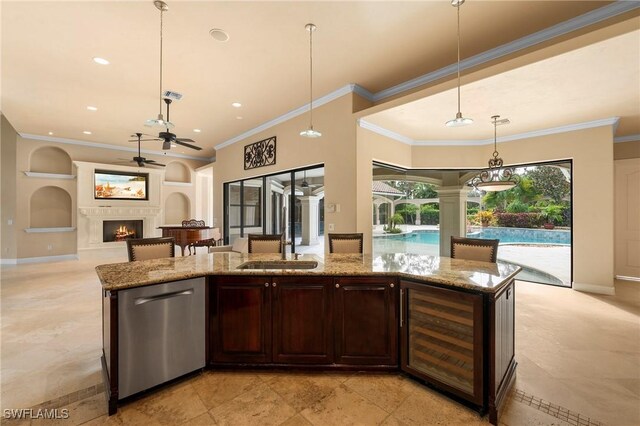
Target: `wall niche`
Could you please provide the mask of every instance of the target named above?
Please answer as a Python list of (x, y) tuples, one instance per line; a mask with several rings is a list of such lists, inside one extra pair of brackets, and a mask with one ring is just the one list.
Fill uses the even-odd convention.
[(165, 182), (170, 182), (191, 183), (191, 169), (182, 163), (177, 161), (174, 161), (167, 164), (165, 172)]
[(46, 186), (38, 189), (33, 193), (30, 199), (30, 228), (47, 228), (72, 227), (72, 200), (70, 194), (65, 190), (59, 187), (53, 186)]
[(56, 147), (48, 146), (34, 150), (31, 155), (29, 161), (29, 171), (37, 173), (68, 175), (72, 175), (72, 162), (70, 156), (63, 150)]

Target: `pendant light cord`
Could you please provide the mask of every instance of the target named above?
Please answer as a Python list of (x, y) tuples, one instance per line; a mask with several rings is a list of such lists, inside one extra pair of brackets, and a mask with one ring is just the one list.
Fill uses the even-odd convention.
[(494, 117), (493, 121), (494, 127), (494, 152), (493, 154), (494, 158), (497, 158), (499, 154), (498, 155), (497, 146), (497, 121), (498, 117)]
[(309, 27), (310, 39), (309, 47), (310, 57), (310, 129), (313, 129), (313, 104), (312, 106), (313, 98), (313, 60), (312, 51), (313, 53), (312, 46), (312, 35), (315, 28), (314, 26)]
[(456, 5), (457, 11), (457, 73), (458, 87), (457, 91), (458, 113), (461, 113), (460, 102), (461, 104), (460, 87), (460, 8), (460, 4)]
[(160, 67), (159, 94), (159, 114), (162, 115), (162, 91), (163, 69), (163, 16), (164, 10), (160, 9), (160, 62)]

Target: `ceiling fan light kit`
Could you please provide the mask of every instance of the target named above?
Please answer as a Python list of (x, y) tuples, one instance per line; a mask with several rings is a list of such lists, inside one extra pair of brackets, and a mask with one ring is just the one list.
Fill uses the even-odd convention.
[(472, 179), (471, 185), (478, 190), (489, 192), (497, 192), (507, 190), (515, 187), (520, 182), (520, 177), (515, 172), (514, 167), (503, 167), (503, 160), (499, 156), (497, 149), (497, 126), (502, 125), (509, 124), (509, 120), (505, 119), (499, 120), (500, 115), (491, 116), (494, 127), (494, 148), (493, 157), (489, 159), (488, 164), (489, 168), (480, 172), (477, 176)]
[(309, 126), (307, 129), (300, 132), (300, 136), (310, 138), (317, 138), (322, 136), (321, 132), (314, 130), (313, 125), (313, 61), (312, 38), (312, 34), (318, 28), (313, 23), (309, 23), (305, 25), (305, 29), (309, 32), (309, 46), (310, 68), (310, 88), (309, 92), (310, 96), (309, 109), (309, 117), (310, 119)]
[(455, 118), (446, 122), (445, 125), (448, 127), (459, 127), (468, 125), (473, 123), (472, 119), (467, 117), (463, 117), (461, 112), (460, 89), (460, 8), (465, 0), (451, 0), (452, 6), (456, 7), (457, 11), (457, 99), (458, 111)]

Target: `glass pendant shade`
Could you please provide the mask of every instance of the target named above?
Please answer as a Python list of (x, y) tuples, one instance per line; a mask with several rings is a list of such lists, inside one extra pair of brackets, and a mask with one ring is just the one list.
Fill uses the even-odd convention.
[(456, 113), (456, 118), (448, 121), (444, 124), (448, 127), (459, 127), (471, 124), (473, 123), (473, 119), (469, 118), (466, 118), (462, 116), (461, 112)]
[(496, 181), (492, 182), (481, 182), (476, 185), (476, 188), (488, 192), (498, 192), (510, 189), (515, 187), (517, 183), (510, 181)]
[(145, 121), (145, 126), (150, 127), (159, 127), (168, 129), (173, 128), (175, 127), (173, 123), (168, 121), (165, 121), (162, 114), (159, 114), (157, 118), (158, 119), (150, 119)]
[(300, 136), (306, 137), (309, 138), (317, 138), (322, 136), (321, 132), (319, 132), (313, 129), (313, 127), (309, 127), (309, 128), (301, 132), (300, 131)]

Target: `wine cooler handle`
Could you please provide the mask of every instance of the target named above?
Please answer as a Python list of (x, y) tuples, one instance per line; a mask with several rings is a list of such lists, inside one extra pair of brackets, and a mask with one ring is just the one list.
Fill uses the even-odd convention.
[(404, 289), (400, 289), (400, 328), (404, 327), (403, 326), (403, 314), (404, 296), (403, 298), (404, 293)]

